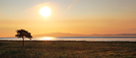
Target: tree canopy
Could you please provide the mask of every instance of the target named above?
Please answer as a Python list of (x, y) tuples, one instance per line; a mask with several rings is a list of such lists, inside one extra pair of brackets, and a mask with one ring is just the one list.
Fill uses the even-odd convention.
[(31, 41), (32, 36), (30, 35), (32, 34), (27, 31), (23, 29), (20, 30), (17, 30), (17, 35), (15, 35), (16, 37), (21, 38), (25, 37), (30, 39)]

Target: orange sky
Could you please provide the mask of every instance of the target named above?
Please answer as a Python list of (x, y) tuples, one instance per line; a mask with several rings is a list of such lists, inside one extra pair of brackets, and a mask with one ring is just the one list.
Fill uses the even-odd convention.
[[(19, 1), (10, 1), (1, 0), (0, 3), (0, 37), (11, 37), (15, 35), (16, 34), (16, 30), (21, 29), (25, 29), (32, 33), (32, 35), (45, 34), (60, 32), (62, 33), (79, 34), (125, 34), (135, 34), (136, 32), (136, 11), (136, 7), (134, 6), (136, 3), (136, 1), (132, 0), (129, 1), (125, 0), (119, 0), (121, 1), (115, 0), (110, 0), (103, 1), (99, 0), (93, 1), (87, 0), (81, 1), (83, 0), (77, 0), (61, 1), (51, 0), (53, 1), (46, 0), (48, 1), (39, 0), (39, 2), (36, 1), (38, 0), (23, 1), (19, 2)], [(40, 15), (39, 11), (42, 7), (46, 7), (45, 6), (51, 9), (51, 15), (47, 17), (42, 17), (44, 16)]]

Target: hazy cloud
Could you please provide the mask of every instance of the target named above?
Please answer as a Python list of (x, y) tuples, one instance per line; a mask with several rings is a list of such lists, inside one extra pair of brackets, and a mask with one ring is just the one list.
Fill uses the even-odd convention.
[(132, 29), (129, 30), (135, 30), (136, 32), (136, 28), (132, 28)]

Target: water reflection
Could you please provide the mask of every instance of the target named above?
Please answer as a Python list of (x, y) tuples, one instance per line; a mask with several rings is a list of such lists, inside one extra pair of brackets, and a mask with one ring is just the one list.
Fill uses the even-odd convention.
[(54, 40), (54, 37), (43, 37), (41, 38), (39, 39), (41, 40)]
[[(125, 38), (120, 38), (116, 37), (116, 38), (113, 37), (109, 38), (111, 37), (106, 38), (105, 36), (105, 38), (101, 37), (34, 37), (34, 39), (33, 37), (31, 41), (44, 41), (44, 40), (47, 41), (136, 41), (136, 37), (132, 38), (127, 38), (123, 37)], [(12, 37), (10, 38), (0, 38), (0, 40), (14, 40), (19, 41), (17, 40), (22, 40), (22, 38), (16, 38)], [(25, 41), (30, 41), (29, 39), (25, 38)]]

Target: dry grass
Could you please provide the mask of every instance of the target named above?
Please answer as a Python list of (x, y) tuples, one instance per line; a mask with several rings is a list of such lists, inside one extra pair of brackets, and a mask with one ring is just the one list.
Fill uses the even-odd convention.
[(136, 58), (136, 42), (81, 42), (67, 41), (63, 42), (59, 41), (42, 41), (38, 42), (38, 41), (29, 42), (25, 42), (25, 46), (23, 48), (22, 46), (22, 42), (10, 41), (0, 41), (0, 58)]

